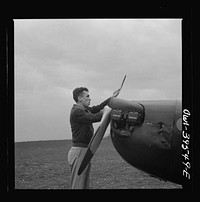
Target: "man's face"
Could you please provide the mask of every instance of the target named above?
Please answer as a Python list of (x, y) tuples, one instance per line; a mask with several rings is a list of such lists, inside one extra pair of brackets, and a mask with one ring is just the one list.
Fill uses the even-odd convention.
[(89, 92), (85, 91), (84, 90), (82, 96), (79, 97), (79, 101), (81, 102), (83, 106), (87, 108), (88, 107), (89, 107), (91, 99), (90, 98)]

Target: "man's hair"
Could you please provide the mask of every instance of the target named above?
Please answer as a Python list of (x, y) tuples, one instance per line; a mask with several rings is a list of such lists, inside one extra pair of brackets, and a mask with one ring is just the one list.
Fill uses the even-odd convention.
[(87, 91), (88, 93), (88, 89), (85, 87), (79, 87), (73, 90), (73, 98), (77, 104), (78, 101), (78, 97), (82, 95), (83, 91)]

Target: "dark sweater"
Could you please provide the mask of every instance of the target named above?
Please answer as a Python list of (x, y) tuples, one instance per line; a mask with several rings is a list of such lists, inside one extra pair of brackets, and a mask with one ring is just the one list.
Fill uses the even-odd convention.
[(71, 128), (72, 134), (72, 146), (87, 147), (94, 133), (94, 129), (92, 123), (98, 122), (100, 121), (102, 117), (102, 113), (99, 111), (102, 109), (107, 105), (110, 98), (106, 100), (99, 105), (91, 107), (90, 107), (87, 109), (84, 108), (79, 106), (76, 104), (74, 104), (71, 110), (70, 119)]

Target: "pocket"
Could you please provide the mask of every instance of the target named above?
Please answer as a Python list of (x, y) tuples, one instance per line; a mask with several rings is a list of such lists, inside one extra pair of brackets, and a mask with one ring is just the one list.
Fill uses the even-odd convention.
[(76, 147), (71, 147), (71, 148), (68, 153), (68, 162), (70, 166), (71, 166), (76, 158), (80, 155), (81, 149), (82, 148)]

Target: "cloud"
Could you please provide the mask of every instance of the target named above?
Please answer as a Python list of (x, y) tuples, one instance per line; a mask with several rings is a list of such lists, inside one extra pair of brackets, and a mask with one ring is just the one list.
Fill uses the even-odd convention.
[[(179, 41), (175, 40), (177, 36), (167, 30), (166, 25), (171, 25), (168, 21), (154, 20), (65, 20), (60, 20), (46, 21), (42, 20), (33, 23), (32, 27), (29, 25), (25, 33), (21, 34), (17, 44), (17, 54), (21, 48), (24, 56), (27, 57), (28, 63), (48, 78), (51, 82), (66, 85), (75, 81), (80, 80), (79, 75), (83, 76), (82, 80), (88, 80), (88, 78), (96, 81), (105, 79), (106, 82), (114, 73), (120, 79), (119, 73), (123, 74), (126, 70), (135, 79), (142, 79), (145, 81), (157, 79), (157, 75), (161, 73), (168, 75), (167, 69), (172, 69), (171, 65), (179, 65), (179, 61), (177, 61), (177, 55), (180, 51)], [(152, 71), (158, 72), (152, 75)]]
[[(60, 123), (67, 123), (67, 116), (73, 103), (72, 94), (73, 89), (79, 86), (85, 86), (89, 88), (92, 99), (92, 104), (97, 104), (111, 95), (114, 90), (119, 87), (125, 73), (127, 78), (120, 96), (126, 99), (174, 99), (181, 98), (181, 36), (181, 19), (175, 19), (158, 20), (150, 19), (118, 19), (120, 20), (110, 19), (103, 20), (91, 19), (41, 20), (14, 20), (15, 74), (15, 90), (17, 117), (17, 137), (19, 137), (23, 126), (29, 122), (31, 129), (31, 118), (25, 120), (26, 117), (34, 116), (40, 130), (48, 132), (46, 125), (48, 119), (53, 122), (54, 117), (61, 122), (51, 130), (51, 135), (46, 134), (46, 138), (54, 137), (55, 128), (59, 125), (62, 132), (67, 129), (70, 135), (69, 123), (65, 124), (61, 127)], [(39, 127), (39, 122), (44, 124)], [(24, 130), (23, 134), (26, 135)]]

